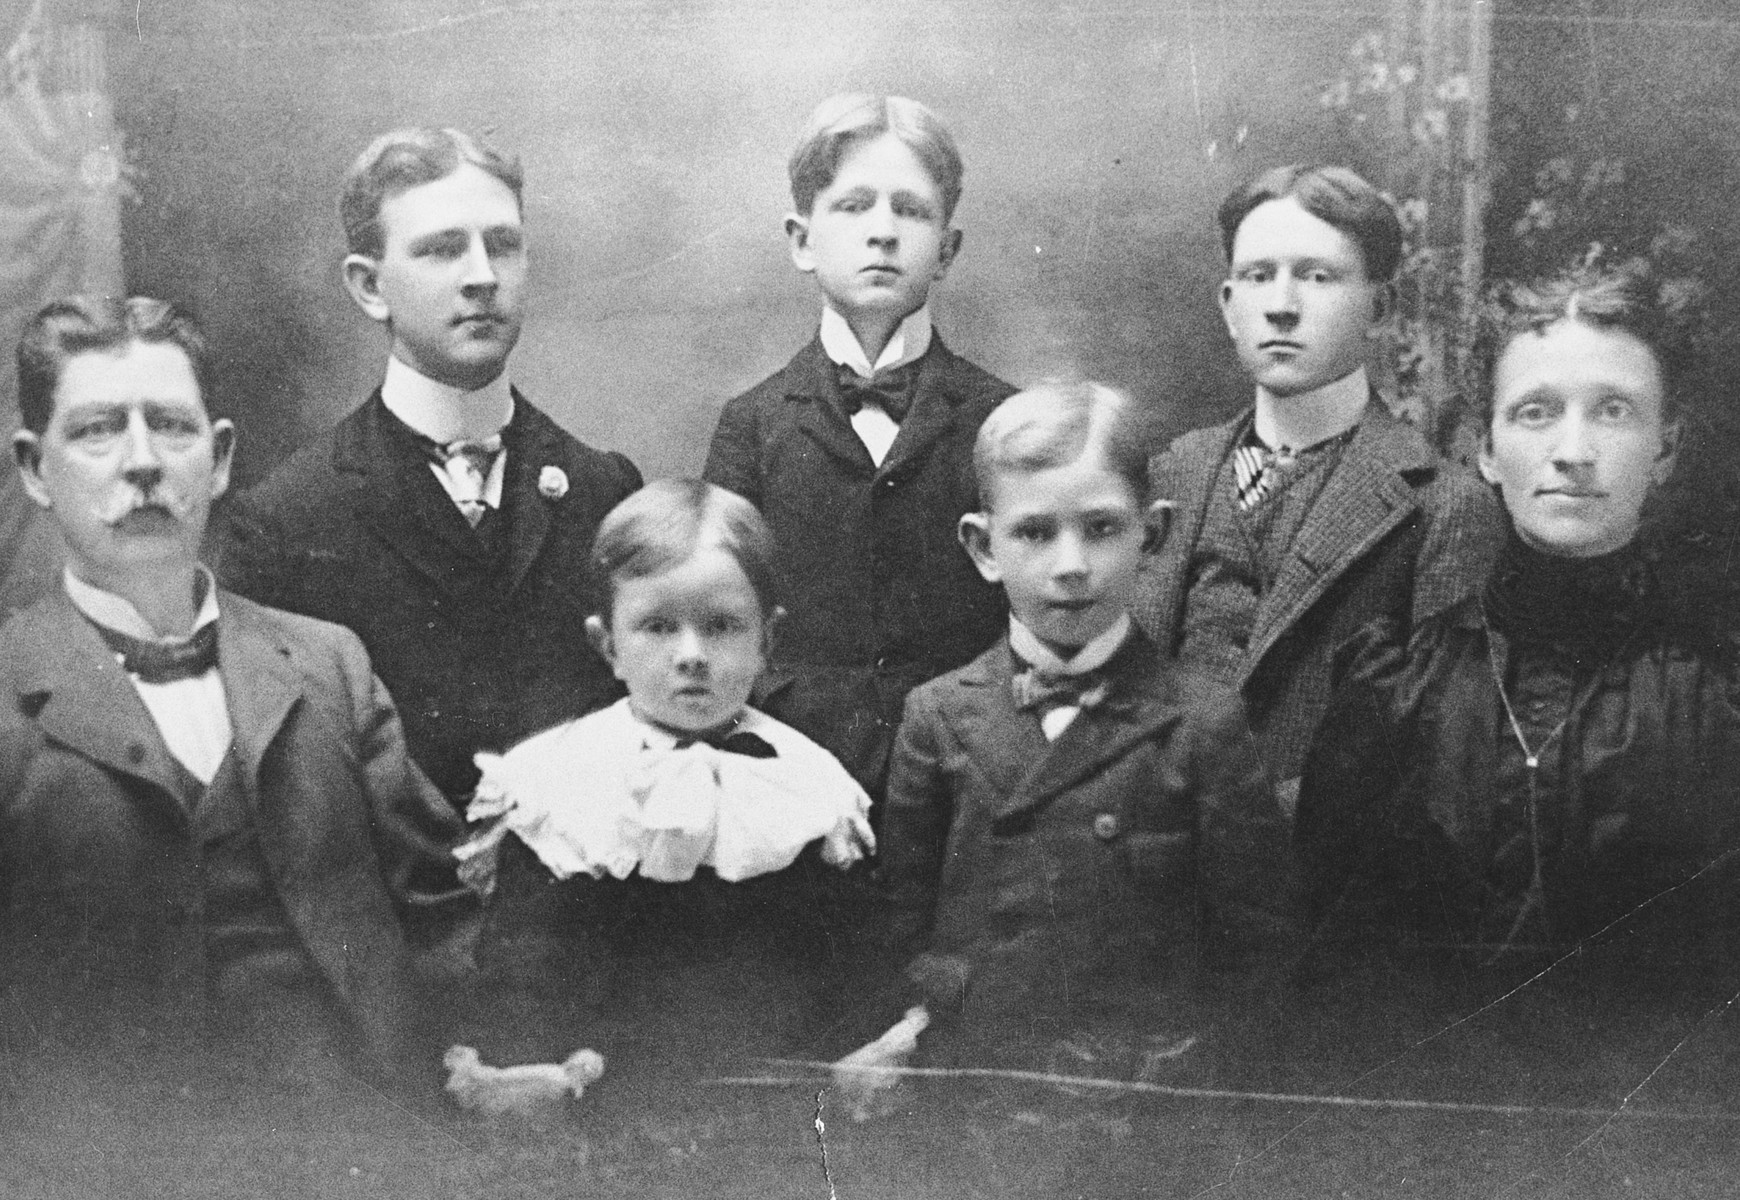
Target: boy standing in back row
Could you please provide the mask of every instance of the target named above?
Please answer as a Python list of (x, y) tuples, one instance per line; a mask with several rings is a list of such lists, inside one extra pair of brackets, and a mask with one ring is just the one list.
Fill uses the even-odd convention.
[(979, 578), (956, 540), (956, 522), (979, 505), (971, 458), (978, 425), (1013, 388), (949, 351), (933, 331), (927, 297), (959, 253), (963, 234), (951, 225), (964, 169), (952, 138), (929, 108), (911, 99), (845, 93), (823, 102), (812, 115), (789, 166), (795, 211), (785, 221), (793, 263), (817, 280), (824, 302), (819, 334), (782, 370), (725, 406), (710, 448), (704, 477), (749, 498), (767, 518), (780, 549), (781, 595), (787, 614), (776, 630), (764, 706), (832, 750), (875, 798), (882, 794), (890, 745), (905, 696), (913, 686), (972, 659), (1001, 633), (1005, 610), (997, 589)]

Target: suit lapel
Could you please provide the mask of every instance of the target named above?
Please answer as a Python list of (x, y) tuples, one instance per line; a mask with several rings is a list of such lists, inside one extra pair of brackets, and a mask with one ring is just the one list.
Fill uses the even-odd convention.
[(181, 796), (181, 774), (135, 687), (92, 627), (58, 585), (43, 604), (20, 616), (19, 640), (30, 657), (21, 671), (20, 697), (41, 697), (37, 722), (46, 736), (112, 771), (151, 784), (172, 799)]
[(288, 651), (274, 638), (247, 602), (226, 592), (220, 595), (219, 669), (223, 679), (233, 729), (234, 747), (250, 782), (258, 779), (262, 760), (294, 704), (302, 695), (300, 676), (293, 668)]
[(954, 427), (960, 395), (953, 381), (954, 356), (933, 336), (933, 343), (920, 365), (910, 410), (877, 473), (879, 477), (894, 475), (922, 457)]
[(1076, 717), (1014, 789), (1002, 793), (995, 815), (1001, 819), (1037, 810), (1064, 791), (1091, 777), (1107, 764), (1127, 754), (1133, 746), (1151, 736), (1158, 727), (1179, 715), (1178, 707), (1155, 694), (1156, 675), (1144, 669), (1152, 660), (1152, 645), (1142, 638), (1120, 650), (1111, 697), (1099, 708)]
[(1375, 396), (1362, 417), (1360, 427), (1311, 509), (1270, 591), (1260, 603), (1241, 681), (1247, 680), (1270, 648), (1347, 569), (1418, 506), (1414, 491), (1401, 472), (1429, 468), (1432, 460), (1410, 427), (1393, 417)]
[(1007, 796), (1016, 790), (1035, 762), (1047, 755), (1050, 748), (1037, 720), (1015, 708), (1011, 687), (1012, 659), (1006, 638), (961, 671), (955, 681), (956, 693), (942, 709), (946, 721), (952, 726), (960, 744), (997, 796)]
[(406, 471), (403, 448), (395, 443), (382, 424), (389, 417), (377, 393), (335, 429), (335, 466), (351, 484), (351, 503), (360, 520), (436, 586), (452, 594), (463, 581), (454, 564), (478, 555), (482, 548), (431, 471)]
[(832, 457), (866, 477), (874, 472), (875, 466), (866, 448), (835, 402), (836, 387), (832, 375), (832, 365), (821, 347), (819, 337), (805, 347), (787, 369), (786, 400), (799, 406), (795, 419), (796, 426), (804, 435)]
[(1190, 437), (1155, 461), (1153, 495), (1173, 501), (1171, 524), (1148, 571), (1154, 576), (1156, 601), (1144, 616), (1143, 624), (1166, 654), (1176, 652), (1181, 638), (1181, 624), (1188, 585), (1190, 556), (1205, 522), (1213, 484), (1243, 422), (1236, 420), (1207, 432), (1200, 440)]
[(551, 525), (550, 503), (539, 491), (539, 480), (544, 467), (559, 464), (564, 458), (559, 431), (528, 405), (516, 388), (514, 392), (516, 421), (523, 424), (523, 434), (510, 451), (504, 483), (504, 506), (509, 510), (511, 545), (509, 561), (510, 590), (518, 587), (539, 555)]

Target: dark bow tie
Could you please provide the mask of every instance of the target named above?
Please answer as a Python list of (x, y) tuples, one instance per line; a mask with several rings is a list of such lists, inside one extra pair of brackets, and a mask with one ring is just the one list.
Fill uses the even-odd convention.
[(902, 422), (910, 410), (917, 366), (915, 362), (878, 372), (870, 379), (861, 378), (850, 366), (836, 363), (836, 378), (842, 402), (848, 415), (854, 415), (866, 406), (879, 408), (897, 423)]
[(678, 750), (701, 742), (723, 752), (764, 759), (777, 757), (777, 749), (759, 735), (746, 731), (734, 730), (730, 732), (680, 738), (675, 745)]
[(1093, 709), (1104, 703), (1110, 692), (1110, 680), (1103, 668), (1072, 675), (1059, 675), (1042, 672), (1037, 667), (1028, 667), (1012, 676), (1012, 691), (1017, 708), (1023, 711), (1075, 706), (1084, 709)]
[(145, 641), (92, 622), (107, 645), (121, 660), (125, 670), (146, 684), (161, 684), (200, 676), (216, 667), (218, 659), (218, 627), (216, 621), (204, 625), (185, 641), (169, 643)]

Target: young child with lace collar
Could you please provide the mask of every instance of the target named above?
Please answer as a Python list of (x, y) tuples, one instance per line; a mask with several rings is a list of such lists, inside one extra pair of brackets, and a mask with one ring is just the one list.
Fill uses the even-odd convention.
[[(486, 828), (459, 852), (473, 878), (498, 893), (479, 953), (486, 982), (532, 1008), (517, 1017), (539, 1046), (515, 1045), (497, 1054), (560, 1053), (573, 1033), (556, 1031), (575, 1001), (603, 1001), (614, 963), (655, 943), (671, 952), (670, 961), (727, 955), (744, 937), (797, 924), (827, 887), (813, 861), (844, 870), (874, 848), (865, 792), (829, 753), (797, 731), (747, 705), (779, 611), (772, 599), (772, 536), (751, 503), (700, 480), (666, 480), (649, 485), (622, 502), (602, 523), (591, 555), (597, 608), (586, 620), (587, 634), (629, 694), (611, 707), (546, 730), (500, 755), (478, 754), (481, 781), (467, 815)], [(497, 1010), (510, 1028), (515, 1014)]]

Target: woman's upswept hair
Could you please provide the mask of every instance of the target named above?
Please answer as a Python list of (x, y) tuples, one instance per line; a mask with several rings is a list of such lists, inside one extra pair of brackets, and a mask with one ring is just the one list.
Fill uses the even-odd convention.
[(1594, 328), (1627, 332), (1650, 348), (1663, 374), (1665, 420), (1676, 417), (1698, 363), (1698, 337), (1705, 319), (1704, 289), (1698, 281), (1682, 276), (1662, 277), (1646, 258), (1637, 257), (1614, 263), (1586, 261), (1566, 270), (1529, 281), (1499, 281), (1491, 285), (1478, 312), (1470, 359), (1470, 394), (1478, 398), (1483, 426), (1491, 425), (1494, 368), (1507, 346), (1522, 333), (1539, 333), (1562, 321), (1576, 321)]

